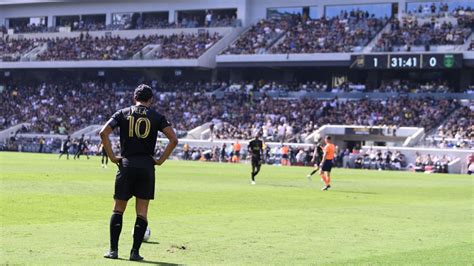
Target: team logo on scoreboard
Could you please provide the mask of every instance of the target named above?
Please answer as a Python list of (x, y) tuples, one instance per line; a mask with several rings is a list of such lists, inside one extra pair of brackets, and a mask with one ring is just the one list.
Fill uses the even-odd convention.
[(452, 68), (454, 65), (455, 60), (454, 59), (454, 55), (450, 54), (445, 54), (447, 55), (444, 55), (443, 63), (444, 67), (448, 68)]
[(364, 55), (357, 55), (356, 59), (353, 62), (351, 66), (351, 68), (355, 67), (360, 68), (364, 68), (365, 64), (365, 59)]

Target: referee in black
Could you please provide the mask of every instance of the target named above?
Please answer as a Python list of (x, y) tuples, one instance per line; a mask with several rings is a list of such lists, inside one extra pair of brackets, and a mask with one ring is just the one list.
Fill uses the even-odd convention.
[[(110, 222), (110, 250), (103, 257), (113, 259), (118, 259), (118, 246), (119, 238), (122, 227), (122, 217), (128, 201), (132, 196), (136, 196), (136, 219), (133, 237), (133, 245), (129, 259), (135, 261), (144, 260), (138, 253), (148, 224), (147, 215), (149, 201), (154, 199), (155, 177), (154, 166), (163, 164), (175, 148), (178, 142), (176, 135), (170, 124), (165, 117), (150, 108), (153, 98), (152, 88), (143, 84), (137, 87), (134, 92), (134, 99), (135, 105), (117, 111), (101, 129), (100, 136), (106, 152), (111, 161), (118, 165), (118, 171), (116, 176), (114, 197), (115, 201), (113, 212)], [(154, 154), (158, 131), (162, 131), (169, 140), (167, 147), (159, 159), (155, 159)], [(116, 156), (113, 152), (109, 136), (115, 128), (120, 128), (120, 138), (121, 156)]]

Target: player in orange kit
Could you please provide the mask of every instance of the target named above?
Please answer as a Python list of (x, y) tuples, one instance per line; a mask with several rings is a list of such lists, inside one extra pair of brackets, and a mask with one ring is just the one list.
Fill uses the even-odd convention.
[(325, 184), (325, 185), (322, 189), (322, 191), (329, 190), (327, 189), (331, 188), (330, 181), (331, 181), (330, 177), (330, 173), (333, 165), (333, 162), (335, 154), (335, 147), (330, 136), (326, 136), (325, 141), (326, 144), (323, 150), (323, 156), (320, 165), (320, 172), (321, 178)]

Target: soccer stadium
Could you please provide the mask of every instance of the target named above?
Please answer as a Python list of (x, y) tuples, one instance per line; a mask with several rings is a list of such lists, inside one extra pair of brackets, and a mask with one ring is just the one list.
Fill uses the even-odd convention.
[(474, 253), (474, 0), (134, 0), (1, 0), (0, 13), (0, 265), (124, 265), (138, 262), (166, 265), (473, 265)]

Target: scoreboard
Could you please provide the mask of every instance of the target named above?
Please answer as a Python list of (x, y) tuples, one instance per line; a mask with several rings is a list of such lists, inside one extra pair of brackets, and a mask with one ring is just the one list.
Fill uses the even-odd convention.
[(398, 54), (393, 53), (389, 54), (367, 54), (351, 55), (351, 68), (356, 69), (365, 69), (369, 70), (378, 69), (458, 69), (462, 67), (462, 53), (444, 54), (439, 53), (437, 54), (419, 54), (415, 53), (407, 54)]

